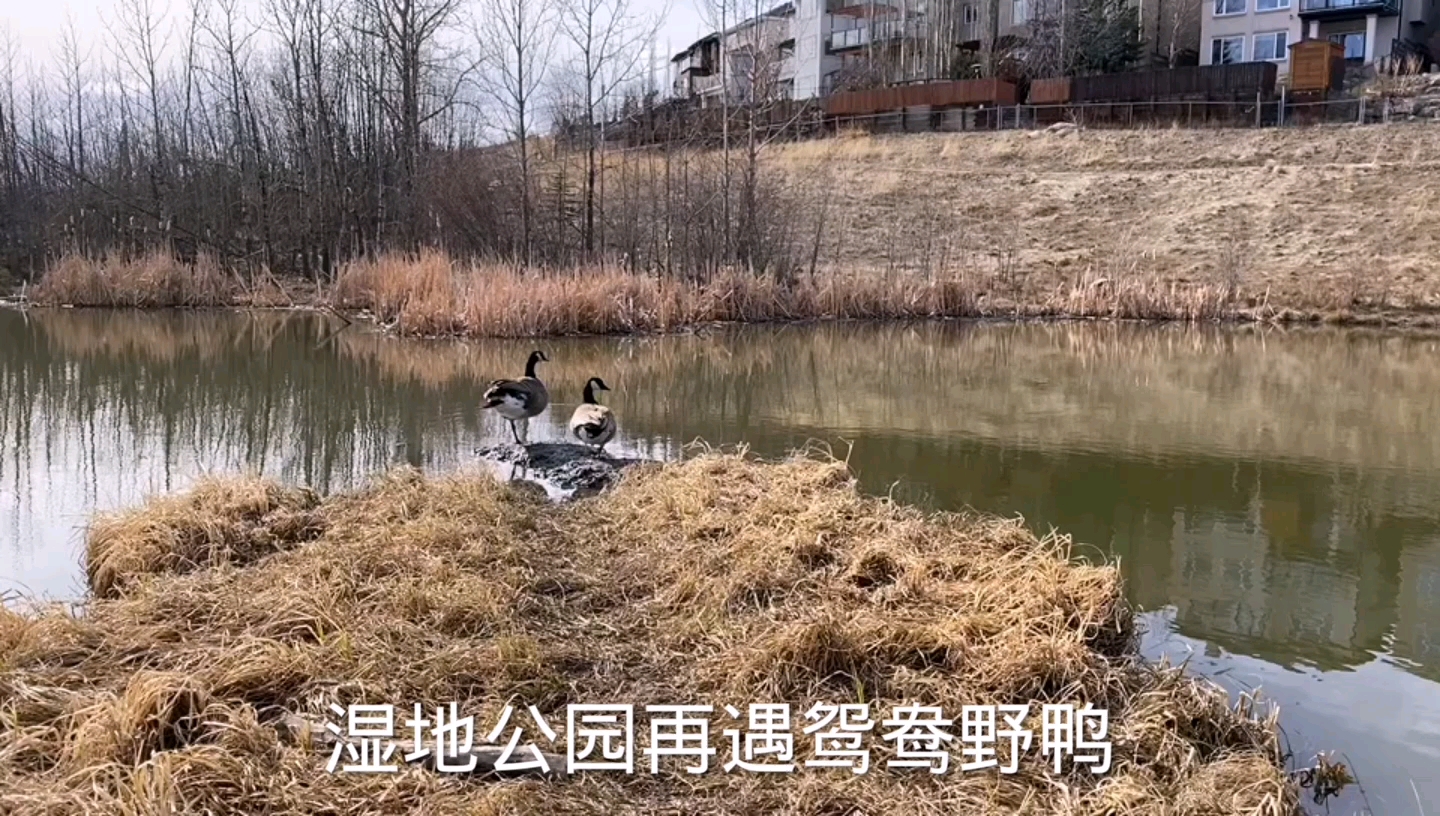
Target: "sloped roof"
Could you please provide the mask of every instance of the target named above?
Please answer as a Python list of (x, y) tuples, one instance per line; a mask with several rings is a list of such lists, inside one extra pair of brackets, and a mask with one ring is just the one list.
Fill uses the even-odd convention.
[[(795, 5), (793, 0), (787, 0), (756, 16), (742, 21), (732, 26), (723, 33), (727, 36), (736, 33), (752, 26), (763, 20), (787, 17), (795, 14)], [(683, 50), (672, 57), (671, 61), (676, 62), (688, 57), (695, 49), (708, 42), (718, 40), (721, 34), (717, 32), (712, 32), (692, 43)]]

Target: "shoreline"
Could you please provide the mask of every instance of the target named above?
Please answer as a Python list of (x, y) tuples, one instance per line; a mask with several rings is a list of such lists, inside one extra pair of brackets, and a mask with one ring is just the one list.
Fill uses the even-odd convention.
[[(930, 513), (862, 496), (842, 462), (799, 457), (773, 463), (709, 452), (677, 463), (633, 470), (601, 496), (556, 504), (481, 473), (424, 474), (403, 467), (360, 489), (328, 496), (251, 479), (225, 478), (95, 519), (87, 533), (87, 615), (0, 610), (0, 686), (19, 691), (21, 728), (0, 734), (0, 788), (52, 812), (118, 805), (305, 812), (320, 802), (358, 804), (383, 791), (408, 807), (516, 803), (507, 785), (421, 772), (363, 781), (323, 773), (324, 754), (290, 731), (293, 722), (319, 724), (318, 695), (356, 702), (455, 700), (489, 719), (507, 698), (531, 704), (562, 725), (566, 702), (721, 703), (767, 699), (805, 707), (819, 698), (945, 706), (958, 731), (960, 704), (1031, 703), (1038, 750), (1038, 702), (1090, 703), (1109, 710), (1114, 766), (1103, 776), (1075, 764), (1057, 778), (1033, 749), (1012, 776), (952, 769), (943, 777), (884, 768), (892, 751), (875, 738), (874, 768), (865, 776), (802, 769), (763, 786), (715, 770), (705, 777), (595, 775), (523, 788), (524, 801), (649, 812), (684, 801), (697, 812), (857, 807), (945, 800), (992, 812), (1021, 806), (1042, 814), (1159, 801), (1212, 813), (1298, 814), (1307, 769), (1289, 769), (1275, 717), (1242, 698), (1236, 708), (1210, 680), (1139, 659), (1133, 618), (1115, 566), (1075, 561), (1065, 537), (1037, 538), (1014, 521), (964, 513)], [(137, 784), (153, 767), (186, 784), (150, 787)], [(810, 753), (797, 736), (797, 761)]]
[(1056, 313), (1041, 305), (1000, 307), (975, 313), (868, 317), (826, 316), (784, 319), (700, 321), (662, 328), (625, 331), (522, 334), (483, 334), (460, 331), (444, 333), (410, 333), (382, 323), (380, 318), (367, 309), (342, 310), (318, 300), (259, 305), (241, 300), (225, 305), (161, 306), (39, 304), (10, 297), (0, 297), (0, 308), (23, 311), (128, 311), (158, 314), (188, 312), (209, 313), (288, 312), (336, 315), (348, 323), (367, 323), (398, 339), (425, 341), (458, 340), (646, 337), (659, 337), (695, 333), (709, 330), (748, 327), (775, 327), (854, 323), (858, 324), (964, 321), (1001, 323), (1119, 323), (1146, 325), (1206, 325), (1236, 328), (1270, 326), (1281, 328), (1326, 327), (1423, 334), (1440, 333), (1440, 314), (1428, 308), (1327, 316), (1316, 311), (1288, 310), (1280, 314), (1264, 315), (1249, 309), (1214, 317), (1097, 315), (1082, 313)]

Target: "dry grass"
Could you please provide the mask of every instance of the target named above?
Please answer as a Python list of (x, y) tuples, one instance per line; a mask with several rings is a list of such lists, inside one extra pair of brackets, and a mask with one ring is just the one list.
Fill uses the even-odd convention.
[[(826, 258), (888, 259), (904, 248), (923, 246), (928, 235), (947, 235), (957, 254), (1006, 258), (1013, 275), (1000, 275), (1002, 286), (989, 289), (1022, 305), (1056, 304), (1059, 311), (1097, 312), (1096, 305), (1069, 306), (1063, 293), (1074, 292), (1129, 314), (1151, 310), (1121, 304), (1138, 293), (1152, 303), (1171, 298), (1241, 319), (1366, 321), (1407, 320), (1433, 325), (1440, 308), (1440, 243), (1429, 226), (1440, 188), (1431, 178), (1440, 144), (1440, 127), (1398, 124), (1389, 126), (1246, 130), (1186, 130), (1084, 131), (1068, 136), (1020, 132), (835, 139), (787, 145), (768, 154), (770, 166), (804, 191), (799, 197), (827, 201), (838, 231)], [(1106, 278), (1114, 292), (1089, 292), (1084, 283)]]
[(1004, 316), (1203, 320), (1241, 316), (1229, 290), (1215, 286), (1154, 285), (1142, 279), (1116, 280), (1096, 276), (1046, 293), (1003, 294), (994, 264), (978, 270), (832, 271), (782, 284), (771, 278), (735, 272), (704, 283), (665, 280), (611, 269), (526, 273), (508, 266), (459, 263), (433, 250), (412, 258), (396, 255), (348, 265), (342, 270), (332, 301), (338, 308), (371, 310), (402, 334), (425, 336), (527, 337), (667, 331), (709, 323)]
[(268, 482), (205, 480), (183, 496), (158, 499), (139, 509), (102, 515), (91, 524), (86, 552), (86, 569), (89, 586), (94, 597), (107, 598), (118, 596), (125, 582), (160, 573), (175, 573), (227, 564), (242, 565), (289, 546), (313, 539), (323, 531), (324, 523), (315, 511), (319, 501), (313, 492), (302, 489), (284, 489)]
[[(832, 813), (1297, 814), (1299, 792), (1283, 772), (1275, 720), (1230, 708), (1223, 693), (1173, 670), (1141, 665), (1115, 568), (1072, 564), (1064, 539), (1037, 540), (1017, 522), (961, 515), (933, 515), (858, 494), (842, 464), (806, 458), (765, 465), (729, 455), (705, 454), (687, 462), (632, 471), (612, 494), (559, 507), (480, 475), (432, 478), (401, 469), (367, 490), (322, 502), (323, 534), (301, 547), (300, 527), (267, 525), (263, 520), (294, 499), (287, 491), (246, 481), (207, 485), (186, 498), (156, 500), (125, 519), (93, 528), (111, 564), (134, 564), (135, 574), (115, 572), (81, 618), (56, 610), (0, 618), (0, 811), (30, 813), (366, 813), (370, 812), (583, 813)], [(419, 768), (389, 778), (323, 774), (324, 754), (288, 739), (276, 725), (290, 711), (317, 720), (326, 702), (458, 703), (486, 732), (504, 703), (535, 704), (564, 737), (564, 704), (571, 702), (743, 704), (764, 699), (807, 709), (814, 701), (873, 703), (882, 715), (897, 703), (1091, 702), (1111, 711), (1116, 764), (1103, 778), (1081, 770), (1052, 778), (1033, 750), (1015, 776), (954, 770), (942, 777), (886, 770), (887, 746), (872, 738), (875, 765), (867, 776), (808, 768), (776, 779), (740, 774), (583, 775), (567, 782), (499, 782), (441, 777)], [(247, 523), (285, 541), (257, 560), (195, 570), (197, 530), (234, 530)], [(797, 736), (797, 760), (813, 756), (806, 737)], [(718, 724), (712, 733), (723, 758), (728, 750)], [(228, 536), (207, 531), (202, 551)]]
[(387, 256), (375, 261), (352, 263), (343, 269), (335, 291), (335, 305), (344, 308), (368, 308), (406, 334), (514, 337), (578, 334), (611, 334), (661, 331), (714, 322), (758, 322), (828, 318), (886, 318), (976, 315), (963, 281), (921, 280), (913, 275), (887, 279), (861, 275), (831, 275), (783, 286), (772, 279), (737, 273), (720, 277), (708, 283), (686, 283), (630, 274), (618, 269), (524, 272), (508, 266), (458, 263), (432, 250), (414, 258)]
[(237, 275), (227, 270), (213, 256), (202, 254), (192, 263), (184, 263), (165, 252), (153, 251), (134, 258), (107, 256), (98, 259), (76, 254), (66, 255), (48, 267), (32, 294), (34, 302), (40, 305), (64, 305), (89, 307), (196, 308), (241, 305), (271, 306), (289, 303), (292, 298), (273, 281), (249, 286)]

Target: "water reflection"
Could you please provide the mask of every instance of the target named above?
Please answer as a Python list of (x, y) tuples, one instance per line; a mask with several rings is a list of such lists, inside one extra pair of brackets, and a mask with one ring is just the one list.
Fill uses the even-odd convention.
[[(856, 466), (865, 488), (939, 506), (1022, 514), (1041, 531), (1053, 526), (1120, 558), (1135, 603), (1163, 611), (1160, 628), (1228, 666), (1246, 655), (1256, 666), (1289, 667), (1294, 675), (1264, 675), (1272, 685), (1327, 683), (1328, 700), (1368, 702), (1386, 676), (1406, 694), (1434, 693), (1440, 677), (1440, 433), (1440, 377), (1435, 340), (1331, 331), (1274, 332), (1095, 325), (926, 324), (758, 329), (664, 338), (545, 341), (554, 408), (532, 426), (532, 440), (557, 439), (586, 378), (603, 375), (622, 424), (621, 449), (668, 458), (696, 438), (776, 455), (814, 439), (830, 442)], [(65, 597), (79, 591), (75, 532), (93, 510), (131, 504), (146, 493), (177, 489), (203, 472), (257, 471), (333, 491), (400, 461), (438, 469), (467, 463), (475, 446), (508, 438), (502, 422), (476, 409), (487, 379), (518, 374), (534, 342), (402, 343), (316, 315), (17, 312), (0, 311), (0, 587)], [(1440, 713), (1420, 705), (1400, 740), (1382, 738), (1361, 770), (1368, 793), (1418, 790), (1440, 802), (1439, 782), (1422, 782), (1414, 757), (1440, 756)], [(1344, 727), (1313, 719), (1309, 733), (1341, 732), (1353, 744), (1377, 745), (1363, 717)]]

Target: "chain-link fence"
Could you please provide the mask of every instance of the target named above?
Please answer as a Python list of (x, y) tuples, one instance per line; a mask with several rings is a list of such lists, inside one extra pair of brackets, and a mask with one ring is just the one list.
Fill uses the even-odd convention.
[[(1321, 101), (1255, 97), (1247, 99), (1067, 103), (938, 108), (912, 107), (877, 113), (827, 117), (818, 104), (791, 103), (756, 117), (754, 134), (768, 141), (822, 138), (846, 132), (897, 133), (954, 132), (1044, 129), (1064, 122), (1087, 128), (1213, 128), (1290, 127), (1348, 124), (1375, 124), (1407, 120), (1440, 118), (1440, 104), (1433, 116), (1415, 116), (1416, 105), (1386, 97), (1334, 99)], [(613, 126), (606, 141), (633, 147), (675, 141), (709, 144), (727, 138), (733, 144), (750, 138), (748, 111), (737, 109), (730, 112), (731, 126), (725, 134), (717, 110), (704, 110), (694, 117), (671, 118), (663, 128), (651, 127), (644, 129)]]
[(1047, 128), (1063, 122), (1093, 128), (1187, 127), (1268, 127), (1331, 124), (1376, 124), (1415, 117), (1397, 112), (1398, 108), (1389, 98), (1358, 98), (1318, 101), (1300, 101), (1258, 98), (1246, 100), (1208, 101), (1159, 101), (999, 106), (941, 110), (917, 108), (867, 115), (826, 118), (824, 130), (833, 133), (852, 129), (888, 133), (905, 132), (953, 132)]

